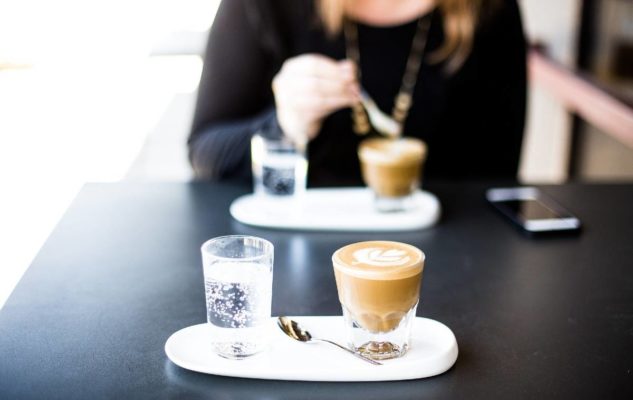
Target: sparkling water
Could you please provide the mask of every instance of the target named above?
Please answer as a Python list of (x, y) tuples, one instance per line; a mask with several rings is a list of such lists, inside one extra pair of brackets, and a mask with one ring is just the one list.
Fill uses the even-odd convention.
[(257, 160), (262, 164), (255, 167), (255, 186), (257, 192), (277, 196), (287, 196), (297, 194), (305, 190), (307, 169), (307, 161), (302, 155), (295, 153), (274, 153), (268, 155), (262, 160)]
[(226, 263), (213, 265), (205, 271), (205, 286), (207, 306), (207, 318), (211, 332), (213, 345), (218, 354), (232, 358), (240, 358), (260, 352), (266, 348), (269, 334), (268, 330), (270, 323), (272, 287), (272, 274), (268, 266), (257, 264)]

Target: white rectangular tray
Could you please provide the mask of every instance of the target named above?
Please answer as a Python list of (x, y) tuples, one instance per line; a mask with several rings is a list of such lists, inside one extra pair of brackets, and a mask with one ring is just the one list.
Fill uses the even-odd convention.
[(236, 220), (249, 225), (274, 228), (319, 231), (317, 230), (338, 231), (370, 231), (375, 232), (419, 230), (432, 226), (439, 220), (441, 210), (440, 203), (436, 196), (426, 191), (417, 191), (413, 194), (412, 201), (413, 206), (410, 210), (399, 212), (381, 213), (376, 210), (373, 203), (374, 198), (372, 192), (366, 188), (327, 188), (325, 189), (308, 189), (300, 199), (267, 196), (245, 195), (235, 200), (230, 207), (231, 214)]
[[(375, 366), (358, 359), (344, 351), (328, 344), (315, 342), (311, 343), (301, 343), (287, 337), (276, 325), (276, 318), (271, 319), (270, 324), (272, 344), (268, 351), (242, 360), (230, 360), (218, 356), (212, 351), (209, 327), (205, 324), (191, 326), (174, 333), (165, 343), (165, 351), (170, 360), (182, 368), (203, 373), (236, 377), (283, 380), (316, 381), (381, 381), (408, 380), (429, 377), (440, 374), (450, 369), (457, 359), (458, 349), (454, 334), (448, 327), (435, 320), (417, 317), (414, 321), (410, 348), (405, 356), (397, 359), (382, 361), (383, 365)], [(345, 345), (342, 317), (318, 316), (309, 317), (291, 317), (298, 322), (315, 337), (330, 339)]]

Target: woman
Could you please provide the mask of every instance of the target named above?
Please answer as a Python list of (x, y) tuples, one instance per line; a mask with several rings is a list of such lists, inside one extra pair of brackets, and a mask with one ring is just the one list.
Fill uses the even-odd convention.
[(308, 142), (309, 172), (308, 181), (311, 186), (357, 185), (362, 183), (356, 150), (368, 127), (364, 111), (359, 105), (360, 87), (366, 90), (382, 110), (403, 122), (404, 135), (421, 138), (428, 143), (429, 155), (425, 168), (425, 178), (514, 178), (517, 172), (524, 122), (526, 88), (525, 41), (516, 0), (303, 0), (231, 0), (222, 2), (209, 39), (189, 146), (191, 163), (198, 178), (206, 180), (237, 178), (250, 179), (250, 137), (259, 130), (276, 130), (299, 143)]

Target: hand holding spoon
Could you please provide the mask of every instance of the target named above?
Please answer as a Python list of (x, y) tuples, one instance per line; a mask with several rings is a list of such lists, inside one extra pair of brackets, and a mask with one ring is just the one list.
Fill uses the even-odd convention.
[(317, 341), (329, 343), (342, 349), (361, 359), (374, 365), (381, 365), (383, 364), (355, 352), (341, 345), (326, 339), (313, 338), (309, 332), (301, 328), (301, 327), (296, 321), (284, 316), (279, 316), (277, 323), (281, 330), (288, 336), (298, 341), (306, 343)]

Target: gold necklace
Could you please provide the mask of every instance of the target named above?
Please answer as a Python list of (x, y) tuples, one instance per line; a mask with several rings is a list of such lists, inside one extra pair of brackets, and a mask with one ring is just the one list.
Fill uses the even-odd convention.
[[(430, 30), (431, 16), (427, 17), (421, 17), (418, 21), (415, 35), (413, 39), (409, 55), (399, 91), (395, 98), (394, 106), (392, 112), (392, 118), (403, 126), (412, 105), (412, 96), (417, 80), (420, 68), (427, 43), (429, 28)], [(347, 58), (355, 62), (357, 67), (358, 82), (361, 82), (360, 53), (358, 42), (358, 26), (346, 18), (344, 25), (344, 33), (346, 44), (346, 52)], [(366, 112), (361, 103), (357, 103), (352, 108), (353, 129), (356, 134), (361, 135), (367, 134), (370, 130), (370, 126)]]

